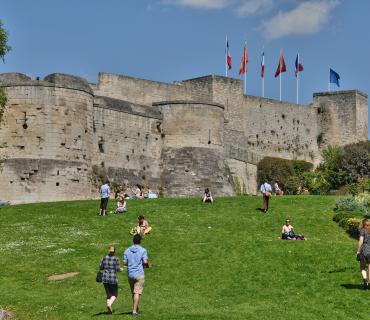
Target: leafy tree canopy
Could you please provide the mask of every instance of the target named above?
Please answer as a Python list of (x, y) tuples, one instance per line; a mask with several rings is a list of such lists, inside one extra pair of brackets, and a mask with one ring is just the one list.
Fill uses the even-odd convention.
[(8, 34), (6, 30), (3, 27), (2, 21), (0, 19), (0, 57), (4, 62), (5, 55), (10, 51), (11, 47), (9, 46), (8, 45)]

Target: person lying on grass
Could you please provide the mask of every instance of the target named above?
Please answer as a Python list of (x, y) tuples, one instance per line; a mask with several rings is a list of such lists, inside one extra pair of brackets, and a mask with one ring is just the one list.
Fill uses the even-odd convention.
[(294, 232), (294, 228), (290, 223), (290, 219), (286, 219), (285, 222), (286, 223), (282, 226), (282, 230), (281, 232), (282, 234), (281, 239), (284, 240), (305, 240), (304, 236), (300, 234), (295, 234)]
[(137, 234), (141, 235), (142, 236), (150, 233), (152, 229), (148, 222), (143, 215), (139, 215), (141, 216), (138, 216), (138, 224), (132, 229), (130, 233), (134, 235)]

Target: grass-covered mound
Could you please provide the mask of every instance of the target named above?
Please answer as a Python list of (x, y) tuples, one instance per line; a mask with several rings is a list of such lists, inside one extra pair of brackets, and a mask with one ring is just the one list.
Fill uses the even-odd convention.
[[(98, 201), (87, 201), (11, 206), (0, 209), (0, 253), (1, 279), (0, 308), (12, 311), (18, 319), (102, 319), (110, 316), (105, 315), (105, 300), (103, 286), (94, 281), (99, 262), (111, 242), (117, 246), (120, 258), (124, 249), (131, 244), (130, 229), (135, 222), (138, 214), (143, 213), (155, 229), (143, 242), (149, 253), (153, 268), (146, 270), (146, 285), (142, 299), (142, 319), (283, 319), (336, 319), (369, 319), (369, 303), (370, 293), (362, 290), (358, 267), (355, 257), (356, 244), (332, 219), (335, 198), (318, 196), (273, 197), (270, 211), (266, 216), (256, 209), (261, 206), (261, 197), (218, 198), (214, 204), (201, 204), (200, 199), (129, 200), (127, 215), (112, 215), (102, 218), (97, 216)], [(130, 318), (131, 300), (125, 272), (119, 275), (120, 289), (119, 299), (114, 305), (114, 318)], [(286, 216), (290, 217), (296, 229), (307, 237), (309, 241), (285, 241), (279, 240), (281, 226)], [(48, 281), (49, 275), (78, 272), (76, 276), (59, 281)]]

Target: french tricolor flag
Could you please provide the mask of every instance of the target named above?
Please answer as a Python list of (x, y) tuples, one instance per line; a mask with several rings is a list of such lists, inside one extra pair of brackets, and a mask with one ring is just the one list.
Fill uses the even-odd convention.
[(265, 68), (265, 59), (264, 52), (262, 53), (261, 68), (261, 78), (264, 78)]
[(229, 51), (229, 44), (227, 39), (226, 44), (226, 61), (228, 70), (230, 70), (232, 67), (232, 58)]
[(295, 62), (295, 77), (297, 77), (298, 73), (303, 71), (304, 70), (303, 66), (300, 62), (299, 58), (299, 54), (298, 52)]

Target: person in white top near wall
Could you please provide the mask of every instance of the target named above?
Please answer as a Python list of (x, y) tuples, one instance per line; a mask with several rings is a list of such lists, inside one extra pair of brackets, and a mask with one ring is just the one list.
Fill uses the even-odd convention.
[(110, 192), (109, 182), (107, 179), (104, 184), (101, 186), (100, 191), (101, 199), (99, 215), (101, 216), (105, 216), (107, 214), (106, 211), (106, 210), (108, 203)]
[(262, 193), (263, 197), (263, 212), (267, 212), (269, 208), (269, 201), (272, 194), (272, 188), (267, 179), (265, 179), (260, 188), (260, 192)]

